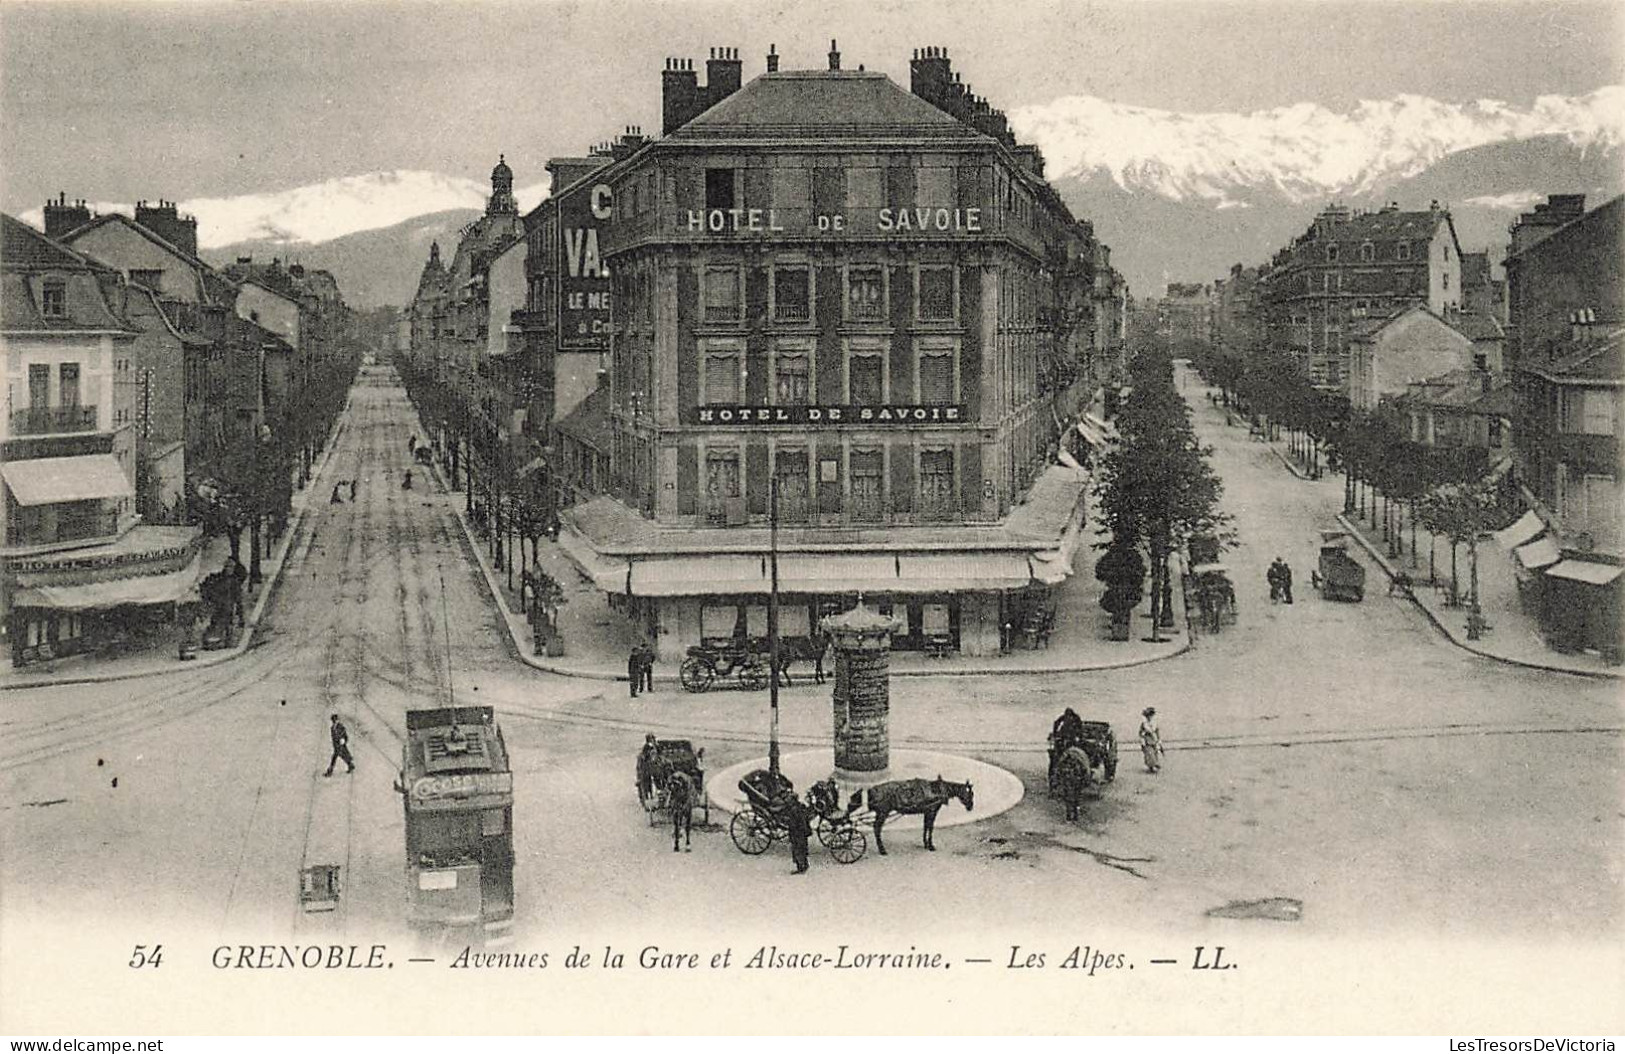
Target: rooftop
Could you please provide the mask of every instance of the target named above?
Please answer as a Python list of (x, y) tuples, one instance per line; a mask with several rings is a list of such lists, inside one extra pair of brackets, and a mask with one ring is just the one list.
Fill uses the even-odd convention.
[(672, 133), (667, 139), (677, 141), (696, 138), (860, 138), (898, 137), (973, 140), (983, 137), (976, 130), (901, 87), (881, 73), (843, 70), (778, 72), (762, 74)]

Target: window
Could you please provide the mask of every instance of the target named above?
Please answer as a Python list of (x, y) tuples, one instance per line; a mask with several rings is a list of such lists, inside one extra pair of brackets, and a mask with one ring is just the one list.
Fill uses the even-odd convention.
[(739, 456), (737, 449), (707, 450), (705, 468), (705, 511), (708, 520), (713, 523), (723, 523), (727, 522), (730, 503), (736, 504), (742, 493), (741, 488)]
[(919, 358), (919, 385), (918, 396), (920, 403), (926, 405), (951, 404), (955, 401), (954, 368), (954, 355), (951, 349), (923, 351)]
[(41, 313), (45, 318), (61, 318), (66, 316), (66, 283), (59, 279), (46, 279), (42, 285)]
[(30, 407), (34, 409), (47, 409), (50, 404), (49, 390), (50, 382), (50, 365), (36, 363), (29, 366), (29, 385)]
[(878, 267), (853, 267), (848, 269), (847, 278), (846, 317), (853, 320), (876, 320), (885, 318), (884, 283), (882, 269)]
[(884, 186), (884, 170), (879, 168), (860, 168), (846, 169), (846, 210), (855, 229), (869, 231), (876, 226), (879, 209), (886, 205)]
[(776, 451), (774, 476), (778, 480), (779, 496), (778, 516), (782, 523), (805, 523), (810, 519), (811, 509), (807, 451), (802, 449)]
[(706, 210), (719, 209), (731, 209), (735, 207), (735, 170), (731, 168), (706, 168)]
[(852, 512), (853, 520), (859, 522), (879, 522), (883, 517), (883, 477), (884, 461), (883, 452), (878, 449), (854, 449), (850, 456), (850, 469)]
[(881, 354), (876, 353), (853, 353), (848, 360), (848, 403), (852, 405), (876, 405), (884, 402), (884, 364)]
[(1327, 262), (1337, 262), (1339, 253), (1339, 246), (1335, 243), (1327, 244), (1325, 255)]
[(810, 270), (803, 266), (781, 266), (774, 269), (773, 275), (774, 319), (781, 322), (802, 322), (810, 319), (811, 292), (810, 287)]
[(1373, 243), (1367, 242), (1362, 244), (1359, 250), (1359, 257), (1362, 262), (1370, 262), (1374, 260), (1375, 256), (1375, 249)]
[(737, 404), (740, 400), (741, 355), (737, 348), (711, 348), (706, 351), (704, 357), (704, 385), (705, 405), (720, 405)]
[(1601, 474), (1586, 474), (1582, 477), (1581, 496), (1584, 520), (1587, 531), (1593, 535), (1594, 541), (1612, 544), (1618, 535), (1621, 506), (1620, 497), (1614, 476)]
[(704, 321), (709, 324), (737, 322), (741, 318), (740, 272), (736, 269), (711, 268), (705, 272), (705, 292)]
[(63, 407), (77, 407), (80, 403), (80, 365), (76, 363), (62, 363), (59, 368), (59, 395), (58, 404)]
[(953, 267), (921, 267), (918, 271), (918, 316), (921, 320), (950, 321), (956, 318), (954, 289), (955, 276)]
[(1616, 427), (1614, 393), (1604, 390), (1568, 390), (1563, 393), (1562, 418), (1562, 431), (1570, 434), (1613, 435)]
[(923, 208), (955, 208), (957, 204), (957, 171), (950, 167), (924, 167), (916, 170), (916, 206)]
[(1411, 259), (1411, 247), (1409, 242), (1402, 241), (1397, 243), (1396, 248), (1396, 258), (1401, 261)]
[(810, 356), (805, 350), (798, 348), (780, 348), (775, 350), (774, 365), (774, 405), (805, 405), (809, 402), (810, 384)]
[(920, 454), (920, 514), (924, 520), (941, 521), (954, 518), (954, 475), (953, 454), (952, 450), (926, 450)]

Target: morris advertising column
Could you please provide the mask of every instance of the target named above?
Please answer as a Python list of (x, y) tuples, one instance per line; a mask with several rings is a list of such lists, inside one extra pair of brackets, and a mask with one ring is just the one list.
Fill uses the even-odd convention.
[(895, 620), (865, 607), (861, 600), (852, 610), (823, 619), (820, 626), (831, 636), (835, 654), (835, 678), (833, 694), (834, 759), (837, 770), (855, 774), (871, 774), (886, 770), (889, 764), (889, 648), (891, 635), (899, 628)]

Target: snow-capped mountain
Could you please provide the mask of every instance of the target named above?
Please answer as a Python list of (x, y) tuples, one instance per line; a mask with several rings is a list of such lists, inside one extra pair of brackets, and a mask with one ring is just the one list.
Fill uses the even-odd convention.
[(1413, 95), (1363, 102), (1344, 114), (1309, 102), (1248, 113), (1182, 113), (1119, 104), (1093, 97), (1071, 96), (1013, 111), (1010, 118), (1018, 136), (1038, 144), (1046, 156), (1051, 180), (1106, 172), (1124, 190), (1154, 193), (1175, 201), (1200, 200), (1220, 209), (1250, 204), (1259, 196), (1299, 203), (1336, 196), (1366, 194), (1418, 174), (1451, 154), (1482, 146), (1556, 135), (1582, 150), (1619, 147), (1625, 140), (1625, 86), (1607, 86), (1580, 97), (1542, 96), (1526, 109), (1493, 99), (1459, 104)]
[[(199, 198), (178, 202), (179, 210), (197, 217), (200, 249), (211, 249), (245, 242), (294, 243), (321, 243), (358, 232), (390, 227), (416, 217), (458, 209), (483, 209), (491, 190), (488, 182), (420, 170), (399, 170), (348, 176), (290, 189), (220, 198)], [(521, 210), (531, 209), (547, 195), (547, 182), (514, 190)], [(134, 211), (131, 204), (95, 203), (90, 207), (98, 213)], [(40, 227), (43, 220), (39, 209), (22, 214), (22, 220)]]

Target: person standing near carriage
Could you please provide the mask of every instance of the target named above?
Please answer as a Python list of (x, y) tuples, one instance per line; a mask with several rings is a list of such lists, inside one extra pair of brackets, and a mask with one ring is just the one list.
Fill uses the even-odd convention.
[(1154, 707), (1147, 707), (1142, 712), (1142, 722), (1139, 728), (1139, 736), (1148, 773), (1159, 773), (1164, 750), (1160, 737), (1160, 731), (1154, 721), (1156, 711)]
[(812, 834), (811, 821), (811, 808), (793, 795), (789, 794), (784, 797), (783, 815), (788, 833), (792, 857), (795, 867), (793, 874), (803, 874), (809, 869), (809, 839)]

